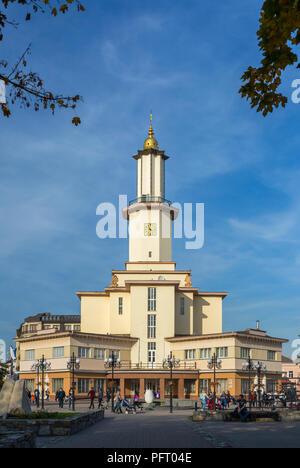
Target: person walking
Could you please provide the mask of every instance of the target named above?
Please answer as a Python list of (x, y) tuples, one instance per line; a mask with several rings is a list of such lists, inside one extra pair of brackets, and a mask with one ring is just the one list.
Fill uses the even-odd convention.
[(103, 392), (102, 388), (100, 388), (98, 394), (98, 408), (99, 410), (102, 406), (103, 398)]
[(118, 414), (122, 414), (121, 403), (122, 400), (120, 396), (118, 397), (116, 397), (115, 402), (115, 413)]
[(73, 388), (70, 388), (68, 396), (69, 409), (71, 409), (72, 404), (74, 396), (74, 393)]
[(62, 409), (64, 408), (64, 402), (66, 397), (65, 390), (64, 392), (63, 388), (60, 388), (58, 392), (56, 394), (56, 400), (58, 400), (59, 404), (59, 408)]
[(95, 408), (94, 405), (95, 396), (96, 396), (95, 392), (93, 387), (92, 387), (88, 394), (88, 396), (90, 399), (90, 405), (89, 409), (93, 409)]
[(39, 389), (36, 389), (34, 393), (34, 397), (35, 403), (37, 407), (38, 409), (40, 405), (40, 403), (39, 405), (40, 399), (40, 393)]

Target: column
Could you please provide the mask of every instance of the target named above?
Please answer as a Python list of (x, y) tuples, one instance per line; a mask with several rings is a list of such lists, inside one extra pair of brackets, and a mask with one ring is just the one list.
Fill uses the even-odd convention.
[(125, 394), (125, 379), (124, 377), (120, 377), (120, 389), (121, 397), (124, 398)]
[(165, 398), (165, 378), (163, 377), (164, 378), (160, 378), (160, 395), (162, 399)]
[(178, 381), (178, 397), (179, 399), (183, 399), (185, 398), (184, 387), (184, 380), (183, 378), (179, 378)]
[(140, 392), (140, 398), (144, 398), (145, 394), (145, 380), (146, 379), (142, 378), (141, 377), (139, 386)]

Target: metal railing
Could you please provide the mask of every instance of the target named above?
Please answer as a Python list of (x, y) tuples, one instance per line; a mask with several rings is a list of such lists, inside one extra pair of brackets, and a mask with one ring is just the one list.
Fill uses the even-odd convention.
[[(124, 370), (157, 370), (165, 370), (163, 363), (145, 363), (139, 362), (141, 363), (134, 363), (130, 361), (121, 361), (120, 368)], [(175, 368), (178, 370), (197, 370), (197, 363), (193, 361), (194, 362), (180, 362), (180, 364)]]
[(139, 197), (129, 202), (129, 206), (131, 206), (138, 203), (162, 203), (166, 204), (170, 206), (172, 205), (172, 202), (161, 197), (157, 197), (146, 195), (141, 196), (143, 197)]

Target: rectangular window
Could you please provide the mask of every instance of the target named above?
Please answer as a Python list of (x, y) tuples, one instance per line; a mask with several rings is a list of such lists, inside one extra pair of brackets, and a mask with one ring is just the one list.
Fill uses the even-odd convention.
[(27, 361), (31, 361), (35, 360), (35, 350), (28, 350), (26, 351), (25, 352), (25, 360)]
[[(249, 359), (250, 355), (250, 350), (251, 349), (247, 348), (242, 347), (241, 350), (241, 358), (244, 359)], [(243, 393), (245, 393), (244, 391)]]
[(156, 337), (156, 315), (148, 315), (148, 329), (147, 331), (148, 339), (155, 339)]
[(268, 380), (267, 383), (267, 393), (275, 393), (276, 391), (277, 382), (272, 380)]
[(121, 296), (119, 299), (119, 315), (123, 315), (123, 299)]
[(81, 327), (80, 325), (74, 325), (74, 326), (73, 330), (76, 331), (80, 331)]
[(104, 349), (96, 348), (94, 350), (94, 359), (103, 360), (105, 359), (105, 351)]
[(196, 380), (184, 380), (184, 392), (186, 396), (190, 396), (192, 394), (196, 394)]
[(30, 325), (29, 329), (30, 333), (35, 333), (37, 330), (37, 325)]
[(79, 378), (78, 381), (78, 393), (81, 394), (88, 394), (90, 390), (90, 380), (88, 379), (83, 379)]
[(210, 393), (211, 389), (211, 379), (200, 379), (199, 382), (199, 390), (200, 394), (202, 392)]
[(156, 311), (156, 288), (148, 288), (148, 311)]
[(268, 351), (268, 361), (275, 361), (276, 359), (276, 352), (274, 351)]
[(185, 301), (183, 297), (181, 297), (180, 300), (180, 315), (184, 315), (185, 313)]
[(196, 358), (196, 350), (194, 349), (192, 350), (185, 350), (185, 360), (195, 360)]
[(220, 347), (222, 348), (217, 348), (217, 352), (216, 355), (217, 353), (217, 358), (227, 358), (228, 356), (228, 348), (226, 347)]
[(64, 388), (64, 379), (60, 379), (62, 378), (58, 379), (52, 379), (52, 389), (53, 393), (55, 393), (61, 389), (59, 388)]
[(35, 390), (35, 380), (31, 379), (27, 379), (29, 380), (25, 380), (25, 388), (27, 388), (32, 394)]
[(70, 325), (65, 325), (65, 331), (72, 331), (72, 326)]
[(290, 371), (289, 374), (289, 379), (293, 379), (294, 377), (294, 372)]
[(245, 395), (249, 394), (249, 379), (242, 379), (241, 382), (241, 393)]
[(63, 358), (64, 356), (64, 347), (57, 347), (53, 348), (53, 358)]
[(78, 357), (81, 358), (87, 358), (87, 360), (90, 356), (90, 348), (80, 347), (78, 349)]
[(101, 389), (103, 393), (104, 392), (105, 386), (105, 380), (103, 379), (95, 379), (94, 382), (94, 389), (96, 393), (100, 393), (99, 392)]
[(216, 392), (219, 393), (226, 392), (227, 390), (227, 379), (216, 379)]
[(154, 342), (149, 342), (148, 345), (148, 367), (155, 367), (156, 359), (156, 343)]
[(210, 348), (206, 348), (204, 349), (200, 349), (200, 359), (204, 359), (203, 360), (207, 359), (207, 360), (211, 358), (211, 350)]
[(120, 359), (120, 350), (109, 350), (109, 358), (112, 358), (113, 354), (114, 354), (115, 359)]

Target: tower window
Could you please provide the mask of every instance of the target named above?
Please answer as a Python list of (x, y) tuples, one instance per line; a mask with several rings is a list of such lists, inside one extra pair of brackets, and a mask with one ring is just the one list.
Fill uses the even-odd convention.
[(121, 296), (119, 299), (119, 315), (123, 315), (123, 299)]
[(156, 311), (156, 288), (148, 288), (148, 311)]
[(156, 337), (156, 315), (148, 315), (148, 327), (147, 331), (148, 339), (155, 339)]
[(181, 297), (180, 300), (180, 315), (184, 315), (185, 311), (185, 301), (183, 297)]
[(152, 258), (152, 251), (149, 251), (149, 258)]

